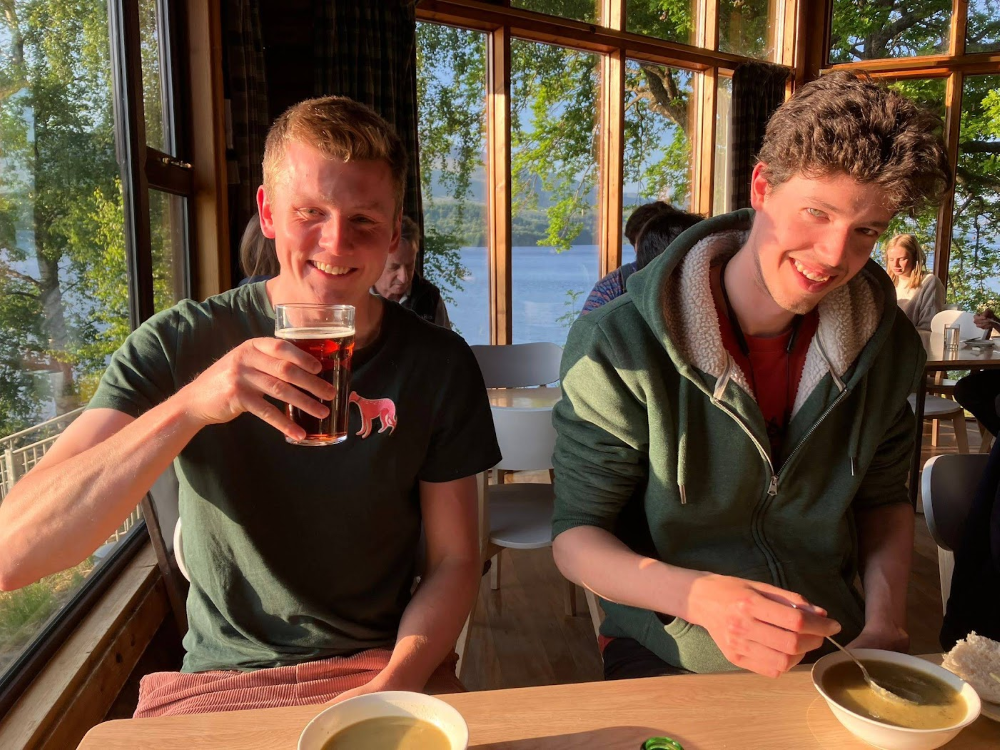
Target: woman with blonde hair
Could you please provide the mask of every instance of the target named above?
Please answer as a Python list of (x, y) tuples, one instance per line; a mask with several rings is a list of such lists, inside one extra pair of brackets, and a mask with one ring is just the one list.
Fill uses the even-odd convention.
[(890, 239), (885, 248), (887, 270), (896, 290), (897, 301), (903, 312), (919, 331), (930, 331), (931, 319), (945, 307), (945, 289), (941, 281), (933, 274), (924, 270), (926, 260), (917, 238), (912, 234), (901, 234)]

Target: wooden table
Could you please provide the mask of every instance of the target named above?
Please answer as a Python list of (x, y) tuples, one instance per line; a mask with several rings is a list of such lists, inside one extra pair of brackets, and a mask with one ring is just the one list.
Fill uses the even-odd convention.
[[(470, 693), (441, 697), (460, 711), (469, 723), (472, 748), (499, 750), (636, 750), (647, 737), (665, 735), (678, 740), (686, 750), (716, 750), (720, 748), (787, 748), (791, 750), (870, 748), (841, 727), (813, 686), (808, 669), (798, 669), (775, 680), (747, 673), (694, 675)], [(91, 729), (79, 747), (94, 750), (123, 750), (128, 747), (149, 750), (205, 750), (238, 748), (242, 750), (294, 750), (301, 730), (321, 708), (316, 706), (109, 722)], [(948, 750), (974, 750), (1000, 747), (1000, 725), (982, 716), (947, 746)]]
[(951, 370), (975, 370), (1000, 369), (1000, 338), (992, 348), (974, 348), (963, 345), (956, 351), (948, 351), (944, 349), (942, 336), (938, 334), (930, 336), (930, 341), (924, 342), (927, 359), (925, 366), (925, 376), (919, 380), (916, 396), (916, 421), (918, 428), (910, 469), (909, 488), (910, 500), (915, 508), (918, 496), (924, 408), (928, 377), (933, 373)]
[(557, 386), (541, 386), (543, 387), (522, 388), (488, 389), (489, 403), (494, 407), (528, 409), (551, 410), (561, 397), (561, 388)]

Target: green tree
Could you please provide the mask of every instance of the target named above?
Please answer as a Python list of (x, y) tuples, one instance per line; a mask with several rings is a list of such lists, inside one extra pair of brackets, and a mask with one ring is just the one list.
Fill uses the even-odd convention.
[[(107, 6), (103, 0), (0, 0), (0, 261), (0, 436), (37, 423), (53, 409), (59, 414), (83, 404), (89, 398), (109, 356), (130, 331), (122, 195), (115, 149)], [(155, 42), (155, 22), (143, 22), (143, 49)], [(153, 219), (154, 232), (163, 247), (163, 222)], [(157, 297), (162, 300), (165, 282), (160, 272), (156, 281)], [(158, 92), (150, 76), (144, 75), (144, 88)], [(144, 68), (156, 63), (155, 55), (144, 54)]]

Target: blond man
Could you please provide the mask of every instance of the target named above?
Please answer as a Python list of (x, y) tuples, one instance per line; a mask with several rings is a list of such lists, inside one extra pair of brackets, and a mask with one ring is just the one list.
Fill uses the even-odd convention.
[[(281, 273), (269, 281), (247, 285), (199, 303), (187, 300), (145, 322), (116, 353), (90, 405), (0, 508), (0, 584), (8, 591), (80, 562), (107, 538), (172, 462), (179, 477), (185, 560), (191, 579), (183, 672), (148, 675), (143, 682), (137, 716), (320, 702), (376, 690), (458, 689), (451, 654), (480, 580), (474, 475), (499, 460), (484, 384), (471, 351), (457, 335), (413, 317), (368, 292), (399, 240), (405, 166), (402, 145), (387, 123), (368, 108), (340, 96), (303, 101), (278, 118), (268, 137), (258, 204), (262, 234), (274, 240)], [(357, 309), (349, 437), (344, 444), (321, 448), (290, 445), (284, 438), (304, 438), (303, 430), (284, 415), (285, 402), (321, 418), (334, 389), (316, 376), (321, 364), (292, 345), (274, 338), (274, 304), (292, 302), (351, 304)], [(417, 549), (422, 530), (427, 544), (423, 554)], [(411, 596), (416, 574), (423, 580)]]

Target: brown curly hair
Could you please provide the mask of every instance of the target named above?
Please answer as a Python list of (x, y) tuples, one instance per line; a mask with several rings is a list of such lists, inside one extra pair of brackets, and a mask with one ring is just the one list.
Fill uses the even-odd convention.
[(865, 74), (835, 71), (805, 85), (776, 111), (768, 123), (758, 160), (765, 165), (765, 178), (775, 188), (797, 174), (813, 178), (843, 173), (863, 184), (875, 184), (883, 190), (886, 207), (895, 212), (917, 214), (930, 205), (937, 205), (950, 186), (950, 172), (940, 118)]

